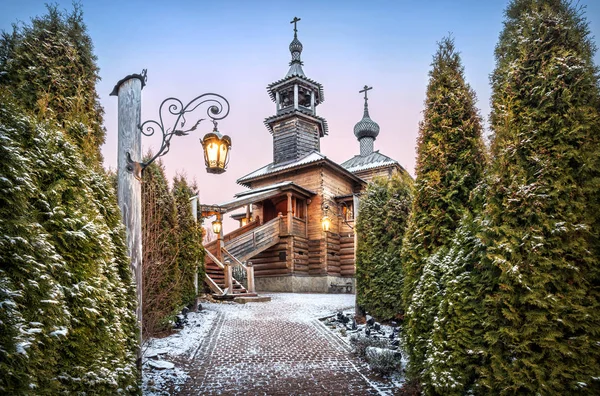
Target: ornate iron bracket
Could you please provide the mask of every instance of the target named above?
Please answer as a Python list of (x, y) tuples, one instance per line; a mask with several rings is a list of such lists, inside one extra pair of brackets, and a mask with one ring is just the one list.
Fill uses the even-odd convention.
[[(145, 162), (137, 162), (133, 161), (128, 152), (127, 157), (128, 164), (126, 169), (133, 173), (135, 177), (141, 180), (143, 170), (159, 157), (163, 156), (169, 152), (171, 140), (174, 136), (185, 136), (196, 130), (198, 126), (205, 118), (200, 118), (188, 129), (184, 131), (187, 121), (186, 116), (190, 113), (194, 112), (204, 105), (208, 105), (206, 113), (209, 118), (213, 123), (216, 130), (217, 120), (222, 120), (229, 114), (230, 108), (229, 102), (223, 96), (212, 93), (205, 93), (195, 98), (184, 106), (183, 102), (176, 98), (171, 97), (164, 100), (159, 107), (159, 120), (148, 120), (142, 123), (139, 127), (142, 134), (146, 136), (153, 136), (157, 129), (162, 135), (162, 140), (160, 149), (152, 158)], [(175, 117), (171, 127), (165, 126), (165, 117)]]
[[(328, 214), (331, 206), (335, 206), (337, 212), (334, 215), (341, 218), (344, 224), (345, 224), (352, 229), (354, 228), (347, 220), (343, 213), (343, 208), (350, 210), (349, 206), (344, 202), (335, 202), (329, 199), (325, 199), (322, 204), (322, 209), (326, 215)], [(342, 208), (342, 210), (339, 209)]]

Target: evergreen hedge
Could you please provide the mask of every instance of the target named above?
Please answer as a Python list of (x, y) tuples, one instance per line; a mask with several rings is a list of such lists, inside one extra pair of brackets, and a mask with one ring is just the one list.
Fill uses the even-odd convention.
[(416, 176), (413, 205), (402, 249), (402, 260), (405, 274), (403, 299), (405, 306), (404, 332), (410, 363), (410, 375), (413, 379), (419, 377), (424, 367), (426, 352), (440, 298), (440, 288), (439, 279), (444, 268), (443, 259), (449, 248), (450, 242), (461, 218), (470, 207), (470, 194), (481, 179), (486, 161), (480, 116), (475, 106), (476, 99), (473, 91), (465, 81), (463, 64), (451, 38), (444, 38), (439, 44), (432, 65), (425, 103), (424, 118), (420, 125), (417, 152)]
[[(190, 198), (197, 193), (181, 174), (174, 178), (172, 190), (168, 185), (163, 164), (160, 160), (147, 166), (144, 171), (142, 189), (143, 298), (143, 326), (145, 339), (170, 329), (175, 315), (185, 306), (193, 304), (196, 296), (194, 285), (195, 272), (198, 271), (199, 290), (202, 290), (204, 279), (204, 249), (202, 245), (202, 226), (193, 217), (191, 207)], [(147, 157), (153, 157), (150, 152)]]
[(108, 394), (120, 391), (137, 392), (135, 295), (124, 240), (124, 233), (114, 191), (105, 175), (84, 164), (79, 150), (65, 139), (64, 132), (51, 124), (37, 121), (12, 102), (11, 95), (0, 89), (0, 254), (0, 305), (0, 390), (4, 393), (46, 393), (50, 394), (84, 392)]
[(402, 314), (402, 293), (403, 275), (400, 257), (403, 236), (412, 201), (412, 180), (408, 174), (394, 174), (391, 179), (377, 178), (370, 183), (365, 193), (361, 198), (359, 214), (356, 225), (357, 239), (356, 267), (357, 297), (357, 304), (371, 315), (381, 320), (393, 319)]
[(127, 257), (124, 232), (114, 190), (101, 166), (100, 146), (104, 139), (102, 112), (94, 86), (99, 78), (91, 41), (86, 31), (79, 5), (70, 13), (57, 11), (57, 6), (48, 6), (48, 15), (32, 19), (31, 24), (16, 25), (11, 33), (3, 32), (0, 41), (0, 182), (0, 336), (0, 394), (107, 394), (139, 392), (138, 373), (136, 366), (137, 334), (135, 290)]
[(600, 268), (599, 264), (600, 116), (600, 98), (598, 70), (593, 63), (594, 45), (582, 10), (568, 1), (515, 0), (507, 7), (505, 24), (496, 49), (496, 68), (491, 77), (493, 91), (491, 126), (494, 133), (492, 144), (493, 160), (490, 171), (489, 188), (483, 213), (486, 227), (482, 235), (487, 250), (486, 264), (495, 282), (493, 291), (487, 296), (486, 322), (489, 365), (482, 367), (482, 383), (490, 393), (600, 394)]

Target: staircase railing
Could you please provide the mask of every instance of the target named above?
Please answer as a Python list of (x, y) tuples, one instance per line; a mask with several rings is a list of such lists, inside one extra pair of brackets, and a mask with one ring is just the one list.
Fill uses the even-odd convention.
[(237, 257), (239, 261), (245, 261), (249, 258), (279, 242), (279, 239), (282, 217), (276, 217), (268, 222), (251, 230), (251, 231), (225, 242), (225, 248), (233, 255)]
[[(279, 238), (283, 218), (279, 216), (262, 225), (254, 224), (244, 227), (246, 232), (240, 234), (240, 229), (236, 230), (228, 235), (224, 236), (220, 255), (219, 250), (220, 240), (213, 241), (205, 245), (206, 257), (210, 259), (217, 266), (224, 272), (224, 290), (207, 274), (205, 276), (206, 281), (213, 292), (220, 295), (224, 295), (229, 293), (233, 294), (234, 286), (236, 285), (242, 286), (239, 282), (233, 278), (231, 261), (245, 270), (248, 283), (247, 292), (251, 293), (255, 293), (254, 269), (251, 262), (246, 262), (247, 259), (279, 243)], [(221, 257), (226, 256), (231, 260), (223, 260), (218, 258), (217, 255)]]
[(235, 263), (243, 268), (246, 272), (246, 278), (248, 283), (247, 285), (247, 289), (249, 293), (255, 293), (254, 276), (254, 269), (251, 262), (249, 262), (246, 264), (243, 263), (230, 253), (226, 248), (222, 248), (222, 252), (232, 259)]

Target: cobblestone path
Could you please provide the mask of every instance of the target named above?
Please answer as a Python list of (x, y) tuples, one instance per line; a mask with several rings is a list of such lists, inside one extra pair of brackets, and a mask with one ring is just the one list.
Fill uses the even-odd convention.
[(360, 395), (380, 394), (384, 385), (366, 378), (365, 366), (350, 355), (347, 344), (331, 333), (315, 318), (344, 309), (351, 309), (354, 305), (354, 295), (271, 294), (272, 301), (267, 303), (252, 303), (244, 305), (230, 304), (210, 304), (207, 309), (218, 310), (218, 316), (209, 334), (199, 347), (188, 369), (189, 378), (182, 388), (180, 394), (193, 395)]

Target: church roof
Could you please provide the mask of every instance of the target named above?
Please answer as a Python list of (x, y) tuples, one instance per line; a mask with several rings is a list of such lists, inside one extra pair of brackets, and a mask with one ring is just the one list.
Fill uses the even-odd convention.
[(280, 194), (284, 191), (294, 190), (302, 196), (309, 197), (316, 195), (317, 194), (290, 181), (284, 181), (259, 188), (247, 190), (234, 195), (234, 199), (214, 206), (223, 210), (223, 212), (228, 212), (249, 204), (257, 202)]
[(301, 108), (295, 109), (292, 106), (290, 109), (279, 112), (279, 114), (269, 117), (264, 120), (265, 125), (271, 134), (274, 133), (270, 123), (286, 118), (290, 115), (296, 113), (296, 114), (308, 116), (308, 118), (316, 119), (320, 122), (321, 126), (321, 137), (328, 134), (328, 126), (327, 121), (323, 118), (313, 114), (309, 110), (305, 110)]
[(352, 173), (375, 168), (394, 165), (395, 164), (401, 167), (397, 161), (387, 156), (382, 154), (377, 151), (375, 151), (370, 154), (365, 156), (357, 155), (350, 159), (342, 163), (341, 166), (347, 170)]
[(363, 180), (349, 172), (344, 168), (338, 164), (332, 161), (322, 154), (316, 151), (313, 151), (302, 158), (298, 160), (286, 163), (276, 165), (272, 163), (256, 170), (238, 179), (236, 183), (248, 186), (251, 181), (293, 169), (312, 165), (320, 162), (328, 165), (333, 168), (346, 174), (359, 183), (365, 183)]

